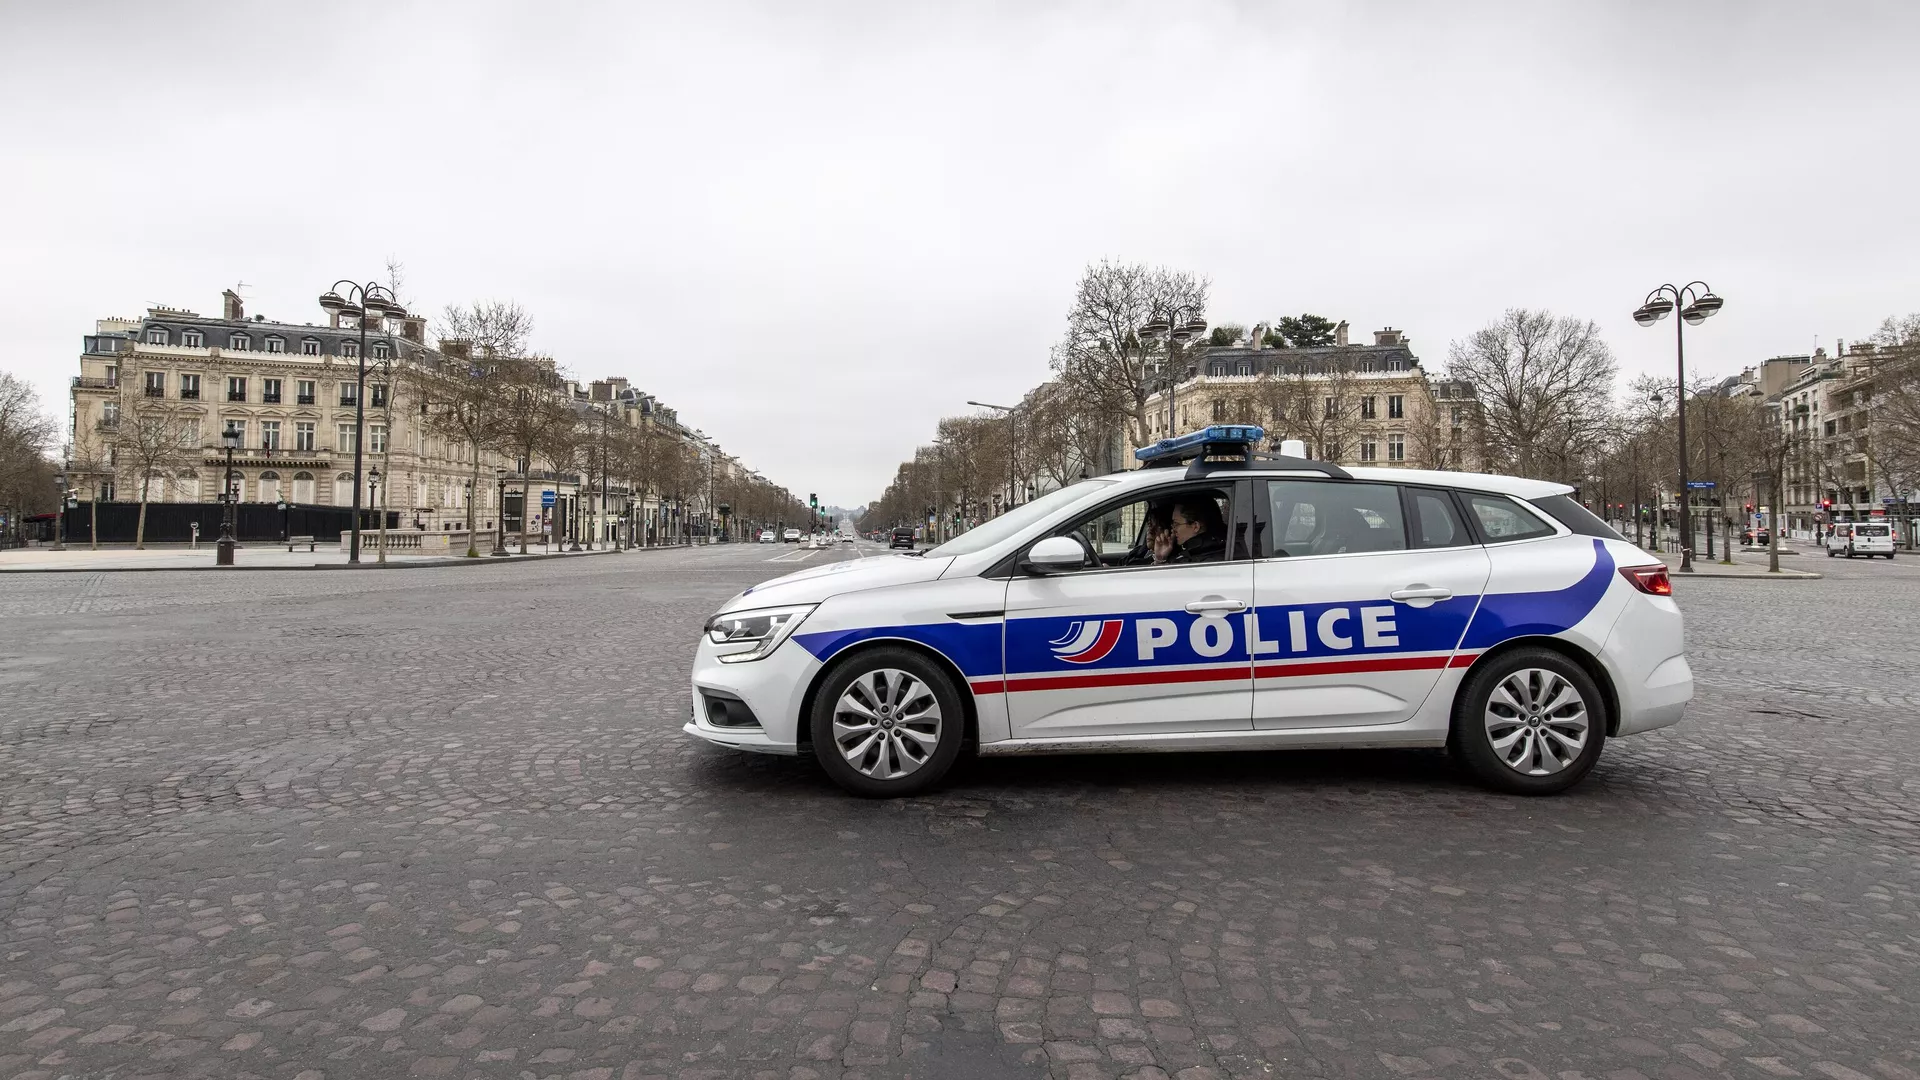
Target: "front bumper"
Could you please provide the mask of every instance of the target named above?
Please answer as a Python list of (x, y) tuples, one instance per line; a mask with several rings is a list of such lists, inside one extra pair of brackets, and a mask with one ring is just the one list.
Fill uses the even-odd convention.
[[(717, 649), (702, 636), (697, 647), (691, 680), (691, 714), (682, 731), (715, 745), (764, 753), (791, 755), (798, 753), (797, 733), (804, 691), (822, 666), (804, 647), (789, 639), (764, 659), (735, 664), (720, 664)], [(743, 703), (756, 722), (750, 726), (730, 726), (713, 723), (705, 691)]]

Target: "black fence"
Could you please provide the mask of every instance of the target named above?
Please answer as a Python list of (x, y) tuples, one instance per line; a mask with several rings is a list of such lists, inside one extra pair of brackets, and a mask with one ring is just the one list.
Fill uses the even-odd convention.
[[(352, 509), (343, 507), (294, 505), (284, 512), (271, 503), (238, 503), (235, 508), (235, 537), (242, 542), (276, 541), (284, 535), (311, 535), (320, 541), (332, 542), (351, 530)], [(193, 539), (193, 524), (199, 524), (199, 540), (210, 544), (218, 538), (225, 507), (217, 503), (156, 503), (148, 503), (144, 541), (151, 543), (186, 543)], [(104, 543), (130, 543), (135, 540), (140, 508), (139, 503), (103, 502), (98, 504), (97, 541)], [(94, 539), (92, 531), (94, 521), (89, 503), (82, 502), (66, 511), (65, 538), (69, 543), (86, 543)], [(376, 531), (379, 527), (379, 511), (362, 510), (362, 532)], [(387, 511), (387, 528), (398, 529), (400, 513)]]

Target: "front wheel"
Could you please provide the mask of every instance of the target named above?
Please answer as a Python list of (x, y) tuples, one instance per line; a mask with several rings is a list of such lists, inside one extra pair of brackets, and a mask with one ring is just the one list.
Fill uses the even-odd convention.
[(1573, 786), (1590, 771), (1600, 755), (1607, 725), (1604, 701), (1588, 672), (1562, 654), (1545, 648), (1522, 648), (1498, 657), (1473, 672), (1456, 699), (1448, 749), (1478, 780), (1498, 790), (1529, 795), (1556, 794)]
[(900, 648), (876, 648), (846, 660), (827, 678), (815, 700), (810, 721), (814, 754), (827, 774), (844, 789), (862, 796), (884, 798), (912, 795), (931, 787), (946, 774), (959, 756), (965, 733), (964, 705), (949, 675), (920, 653)]

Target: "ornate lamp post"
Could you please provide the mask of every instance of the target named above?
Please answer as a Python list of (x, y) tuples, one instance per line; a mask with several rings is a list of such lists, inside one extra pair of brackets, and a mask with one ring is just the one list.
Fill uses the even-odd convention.
[(1009, 422), (1008, 473), (1008, 484), (1006, 506), (1010, 511), (1017, 504), (1015, 455), (1017, 431), (1017, 408), (976, 401), (968, 399), (967, 404), (998, 411), (1005, 414)]
[(64, 533), (64, 526), (70, 493), (67, 487), (68, 477), (64, 472), (54, 476), (57, 495), (57, 502), (55, 519), (56, 525), (54, 541), (49, 550), (60, 551), (65, 550)]
[(1678, 531), (1681, 553), (1680, 572), (1692, 572), (1692, 544), (1686, 430), (1684, 359), (1684, 325), (1697, 325), (1718, 312), (1725, 303), (1704, 282), (1696, 281), (1680, 287), (1665, 283), (1649, 293), (1642, 305), (1632, 315), (1640, 326), (1650, 326), (1680, 309), (1681, 321), (1676, 324), (1676, 368), (1679, 393), (1677, 416), (1678, 458)]
[(1198, 307), (1182, 305), (1167, 313), (1157, 313), (1135, 333), (1144, 346), (1149, 341), (1168, 341), (1169, 345), (1165, 376), (1168, 401), (1168, 436), (1177, 435), (1177, 416), (1175, 408), (1178, 374), (1174, 368), (1174, 345), (1182, 345), (1207, 331), (1208, 327)]
[(276, 509), (282, 513), (283, 518), (280, 542), (286, 543), (290, 534), (290, 513), (291, 505), (285, 497), (280, 497), (276, 503)]
[[(357, 564), (360, 560), (360, 487), (365, 437), (365, 411), (367, 360), (367, 318), (403, 317), (408, 313), (389, 289), (375, 282), (360, 284), (342, 280), (320, 296), (319, 303), (322, 308), (337, 316), (343, 315), (354, 318), (358, 326), (359, 338), (355, 419), (354, 476), (351, 536), (348, 562)], [(344, 295), (340, 290), (342, 285), (347, 286)]]
[(233, 456), (241, 441), (241, 428), (229, 427), (222, 432), (221, 440), (225, 453), (222, 500), (224, 504), (220, 534), (217, 541), (216, 566), (234, 566), (234, 553), (236, 545), (234, 512), (236, 500), (233, 488)]
[(377, 465), (370, 470), (368, 478), (368, 503), (379, 516), (377, 551), (377, 562), (382, 563), (386, 561), (385, 513), (378, 496), (381, 474)]
[[(494, 556), (507, 556), (511, 554), (506, 550), (504, 526), (504, 488), (507, 471), (504, 466), (496, 468), (497, 486), (497, 499), (496, 506), (497, 530), (495, 547), (491, 553)], [(523, 497), (523, 515), (525, 510)]]

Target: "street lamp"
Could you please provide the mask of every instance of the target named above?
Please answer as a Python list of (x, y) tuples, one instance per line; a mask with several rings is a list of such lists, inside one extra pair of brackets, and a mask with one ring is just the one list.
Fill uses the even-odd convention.
[(64, 525), (69, 495), (67, 485), (68, 477), (64, 472), (54, 476), (57, 497), (55, 538), (50, 550), (61, 551), (65, 550), (64, 535)]
[[(367, 361), (367, 320), (369, 316), (379, 319), (403, 317), (408, 314), (390, 289), (372, 281), (362, 285), (341, 279), (319, 297), (319, 306), (336, 316), (344, 315), (356, 319), (359, 337), (355, 411), (354, 481), (349, 564), (360, 562), (360, 485), (363, 458)], [(339, 290), (342, 285), (347, 286), (344, 295)]]
[(229, 426), (222, 433), (221, 440), (226, 457), (222, 497), (224, 505), (220, 533), (217, 543), (216, 556), (216, 566), (234, 566), (234, 552), (236, 545), (234, 534), (235, 524), (234, 519), (235, 499), (233, 489), (233, 457), (241, 442), (241, 428)]
[(999, 411), (1005, 413), (1009, 422), (1008, 484), (1007, 509), (1011, 510), (1017, 502), (1015, 452), (1017, 429), (1017, 408), (970, 400), (966, 404)]
[[(506, 556), (510, 554), (506, 549), (504, 526), (504, 488), (507, 471), (505, 467), (496, 467), (497, 489), (496, 515), (497, 521), (496, 545), (491, 554), (495, 556)], [(525, 510), (523, 495), (523, 515)]]
[(283, 516), (282, 530), (280, 538), (281, 543), (287, 543), (290, 533), (290, 504), (285, 497), (280, 497), (276, 503), (276, 508)]
[(1679, 309), (1681, 318), (1676, 324), (1676, 372), (1680, 398), (1677, 411), (1679, 501), (1678, 516), (1681, 556), (1680, 572), (1692, 572), (1692, 544), (1686, 436), (1684, 357), (1684, 325), (1699, 325), (1720, 310), (1724, 302), (1705, 282), (1695, 281), (1680, 287), (1665, 283), (1649, 293), (1641, 306), (1633, 314), (1636, 323), (1644, 327), (1651, 326)]
[(1168, 400), (1168, 436), (1177, 435), (1175, 405), (1178, 377), (1173, 365), (1174, 357), (1173, 345), (1182, 345), (1207, 331), (1208, 326), (1201, 314), (1201, 309), (1194, 305), (1179, 305), (1166, 313), (1158, 312), (1135, 333), (1143, 345), (1143, 365), (1144, 361), (1144, 343), (1151, 341), (1166, 341), (1170, 343), (1165, 371), (1165, 383)]
[(384, 513), (380, 506), (378, 491), (381, 478), (380, 470), (376, 464), (370, 471), (368, 477), (368, 503), (380, 517), (379, 538), (377, 545), (377, 562), (385, 563), (385, 540)]

